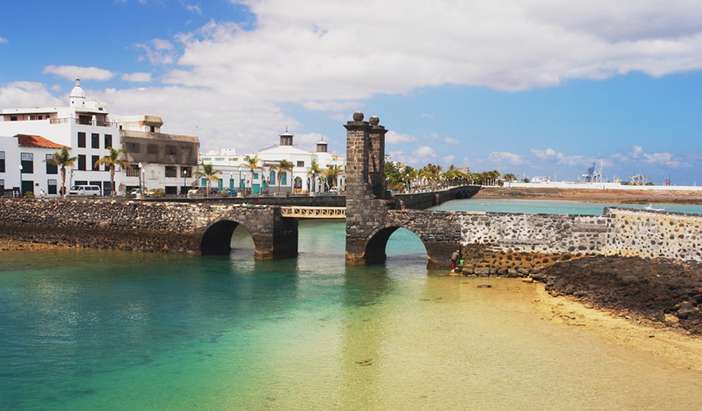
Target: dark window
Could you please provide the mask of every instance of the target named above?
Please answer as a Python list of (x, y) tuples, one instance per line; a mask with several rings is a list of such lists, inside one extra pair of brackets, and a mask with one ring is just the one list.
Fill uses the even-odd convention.
[(111, 195), (112, 191), (111, 181), (106, 181), (102, 183), (103, 189), (103, 195), (107, 196)]
[(91, 136), (91, 148), (96, 149), (100, 148), (99, 145), (99, 134), (96, 133), (92, 133)]
[(151, 133), (155, 132), (155, 126), (150, 126), (150, 132), (153, 132)]
[(177, 167), (175, 166), (166, 166), (165, 169), (165, 177), (178, 177), (177, 172)]
[(49, 175), (53, 175), (58, 174), (58, 166), (54, 163), (53, 162), (53, 155), (51, 154), (47, 154), (46, 157), (46, 174)]
[(176, 186), (166, 186), (165, 189), (165, 194), (168, 195), (177, 195), (178, 193), (178, 187)]
[(10, 121), (16, 121), (18, 120), (17, 116), (11, 116)]
[(99, 156), (92, 156), (91, 160), (92, 168), (93, 171), (100, 171), (100, 165), (98, 164), (99, 158)]
[(304, 167), (304, 161), (297, 161), (297, 167)]
[(86, 169), (86, 156), (84, 155), (78, 155), (78, 170), (83, 171), (87, 170)]
[(47, 193), (51, 195), (55, 195), (58, 193), (57, 186), (57, 180), (53, 179), (49, 179), (47, 182)]
[(140, 144), (138, 143), (133, 143), (129, 142), (131, 143), (126, 143), (126, 151), (129, 153), (139, 153), (140, 151)]
[(79, 115), (79, 119), (78, 120), (79, 124), (84, 125), (91, 125), (92, 123), (92, 116), (88, 115)]
[(76, 181), (75, 180), (74, 185), (79, 186), (88, 185), (88, 182), (86, 181)]
[(0, 172), (5, 172), (5, 153), (4, 151), (0, 151)]
[(104, 142), (105, 148), (106, 149), (112, 148), (112, 135), (108, 134), (105, 134), (104, 138)]
[(181, 177), (185, 178), (193, 176), (192, 175), (192, 168), (190, 167), (181, 167)]
[(126, 175), (129, 177), (139, 177), (139, 167), (136, 165), (131, 165), (127, 168), (126, 173)]
[(159, 145), (153, 144), (148, 144), (147, 147), (147, 153), (150, 154), (156, 155), (159, 153), (158, 146)]
[(4, 195), (5, 187), (5, 183), (4, 179), (0, 179), (0, 196), (2, 196)]
[(21, 153), (21, 158), (22, 174), (32, 174), (34, 170), (34, 166), (33, 155), (32, 153)]
[(86, 133), (84, 132), (78, 132), (78, 147), (81, 148), (85, 148), (86, 146)]
[(166, 154), (169, 155), (177, 155), (177, 147), (173, 145), (167, 145), (166, 148)]

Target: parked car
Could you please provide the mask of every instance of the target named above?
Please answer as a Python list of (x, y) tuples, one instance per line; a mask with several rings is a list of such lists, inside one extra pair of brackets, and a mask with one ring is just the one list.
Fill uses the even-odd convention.
[(102, 191), (101, 187), (94, 185), (82, 185), (78, 186), (72, 186), (68, 193), (69, 196), (90, 197), (97, 197), (102, 195)]

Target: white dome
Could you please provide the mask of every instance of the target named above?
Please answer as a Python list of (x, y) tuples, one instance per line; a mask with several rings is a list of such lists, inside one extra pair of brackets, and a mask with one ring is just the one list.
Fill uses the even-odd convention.
[(86, 96), (85, 91), (81, 88), (80, 83), (80, 79), (76, 79), (74, 88), (70, 92), (69, 98), (71, 105), (81, 104), (85, 103)]

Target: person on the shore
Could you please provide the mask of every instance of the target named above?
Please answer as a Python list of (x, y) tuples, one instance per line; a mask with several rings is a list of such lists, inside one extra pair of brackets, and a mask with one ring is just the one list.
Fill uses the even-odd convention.
[(458, 249), (451, 254), (450, 261), (450, 269), (452, 272), (455, 271), (456, 267), (456, 264), (460, 255), (460, 251)]

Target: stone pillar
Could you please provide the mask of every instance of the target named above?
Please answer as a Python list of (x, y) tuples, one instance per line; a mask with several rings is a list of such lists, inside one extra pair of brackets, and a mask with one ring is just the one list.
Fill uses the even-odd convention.
[(348, 122), (344, 126), (347, 131), (347, 149), (345, 175), (346, 179), (346, 259), (348, 263), (361, 264), (365, 262), (365, 250), (367, 233), (366, 220), (371, 216), (370, 203), (374, 196), (369, 181), (369, 133), (371, 126), (364, 119), (363, 113), (357, 112), (353, 114), (353, 120)]
[(380, 119), (376, 115), (369, 118), (370, 129), (369, 136), (369, 168), (370, 184), (374, 195), (378, 198), (385, 198), (386, 190), (384, 171), (385, 143), (385, 135), (387, 131), (380, 123)]

